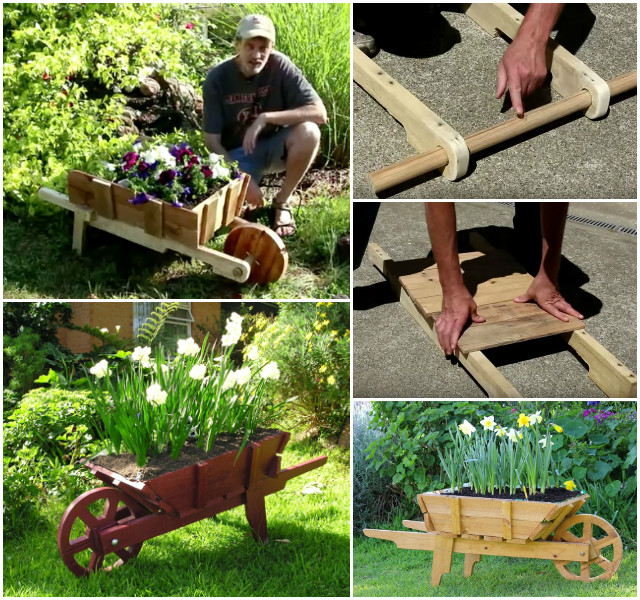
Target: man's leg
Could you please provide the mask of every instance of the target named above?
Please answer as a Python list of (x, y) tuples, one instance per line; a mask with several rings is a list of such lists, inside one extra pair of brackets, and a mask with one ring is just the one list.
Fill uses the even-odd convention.
[(286, 153), (285, 176), (280, 190), (274, 199), (273, 203), (275, 211), (274, 228), (277, 234), (283, 236), (290, 235), (295, 231), (294, 226), (295, 222), (287, 204), (291, 195), (313, 162), (320, 144), (320, 131), (317, 124), (310, 122), (304, 122), (291, 127), (285, 142)]

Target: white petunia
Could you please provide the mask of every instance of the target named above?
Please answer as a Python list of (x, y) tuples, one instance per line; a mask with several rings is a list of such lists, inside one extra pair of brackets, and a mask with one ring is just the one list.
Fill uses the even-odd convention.
[(230, 175), (230, 169), (221, 165), (219, 162), (212, 167), (212, 176), (214, 179), (219, 178), (228, 178)]
[(209, 161), (213, 164), (217, 164), (222, 159), (222, 155), (221, 155), (214, 153), (210, 153), (209, 156)]
[(251, 370), (248, 366), (240, 369), (236, 371), (236, 379), (237, 385), (241, 386), (245, 384), (250, 381), (251, 377)]
[(202, 380), (206, 373), (206, 364), (196, 364), (190, 369), (189, 375), (192, 379), (197, 380)]
[(102, 360), (94, 365), (94, 366), (90, 368), (90, 373), (96, 376), (97, 379), (100, 379), (104, 377), (108, 374), (108, 363), (106, 360)]
[(187, 339), (178, 340), (177, 349), (177, 353), (182, 355), (189, 356), (194, 356), (198, 354), (200, 350), (200, 348), (197, 343), (195, 343), (194, 339), (191, 337)]
[(260, 374), (261, 378), (266, 379), (272, 379), (277, 380), (280, 376), (280, 372), (277, 364), (274, 360), (266, 365), (261, 369)]
[(146, 393), (147, 401), (152, 404), (157, 406), (166, 403), (167, 397), (167, 392), (163, 390), (159, 384), (151, 384), (147, 389)]

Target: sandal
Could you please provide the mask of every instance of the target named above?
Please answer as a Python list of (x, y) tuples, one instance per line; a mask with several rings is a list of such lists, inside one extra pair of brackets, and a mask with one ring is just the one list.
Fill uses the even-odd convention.
[[(297, 230), (297, 226), (293, 218), (293, 214), (290, 206), (286, 203), (277, 203), (274, 201), (271, 206), (271, 228), (281, 237), (286, 237), (294, 235)], [(291, 219), (290, 223), (282, 224), (276, 223), (276, 215), (277, 211), (290, 213)], [(291, 231), (285, 234), (278, 233), (278, 229), (282, 228), (289, 228)]]

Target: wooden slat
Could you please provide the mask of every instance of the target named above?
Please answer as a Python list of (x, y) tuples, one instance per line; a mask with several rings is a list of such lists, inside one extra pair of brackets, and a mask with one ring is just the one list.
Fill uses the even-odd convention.
[(114, 209), (111, 190), (112, 186), (111, 182), (105, 181), (97, 178), (92, 180), (92, 189), (95, 201), (94, 206), (95, 209), (98, 214), (106, 218), (114, 218)]
[(455, 535), (460, 535), (461, 531), (461, 523), (460, 502), (460, 498), (454, 497), (451, 500), (451, 506), (450, 504), (451, 512), (451, 532)]
[(511, 509), (512, 503), (508, 502), (502, 503), (503, 521), (503, 532), (502, 537), (507, 540), (512, 539), (512, 532)]

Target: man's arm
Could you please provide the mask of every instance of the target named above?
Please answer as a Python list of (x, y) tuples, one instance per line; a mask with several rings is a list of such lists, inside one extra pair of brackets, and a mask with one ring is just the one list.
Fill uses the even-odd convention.
[(204, 132), (204, 141), (207, 148), (209, 152), (217, 154), (222, 155), (227, 162), (233, 162), (227, 151), (221, 144), (221, 134), (213, 134)]
[(477, 314), (477, 307), (470, 293), (464, 285), (458, 257), (455, 206), (453, 202), (431, 202), (425, 204), (427, 223), (433, 252), (438, 268), (439, 278), (443, 294), (442, 311), (436, 322), (435, 326), (439, 342), (446, 354), (452, 354), (455, 350), (463, 328), (469, 319), (475, 322), (482, 322), (486, 320)]
[(540, 269), (527, 291), (524, 295), (515, 298), (515, 302), (526, 302), (532, 299), (544, 310), (562, 321), (569, 321), (567, 314), (581, 319), (585, 318), (571, 306), (561, 295), (557, 289), (557, 280), (561, 257), (562, 243), (568, 207), (568, 202), (541, 203), (542, 255)]
[(547, 76), (546, 57), (546, 48), (549, 36), (565, 4), (541, 3), (532, 3), (529, 8), (515, 38), (506, 51), (498, 66), (496, 90), (496, 98), (501, 98), (508, 87), (513, 108), (519, 116), (525, 115), (521, 98), (530, 94), (542, 84)]
[(243, 141), (243, 147), (245, 154), (250, 154), (254, 151), (259, 135), (266, 125), (285, 126), (295, 125), (305, 122), (313, 122), (319, 125), (327, 123), (327, 113), (323, 103), (320, 101), (297, 108), (279, 111), (269, 111), (261, 113), (253, 122), (246, 132)]

